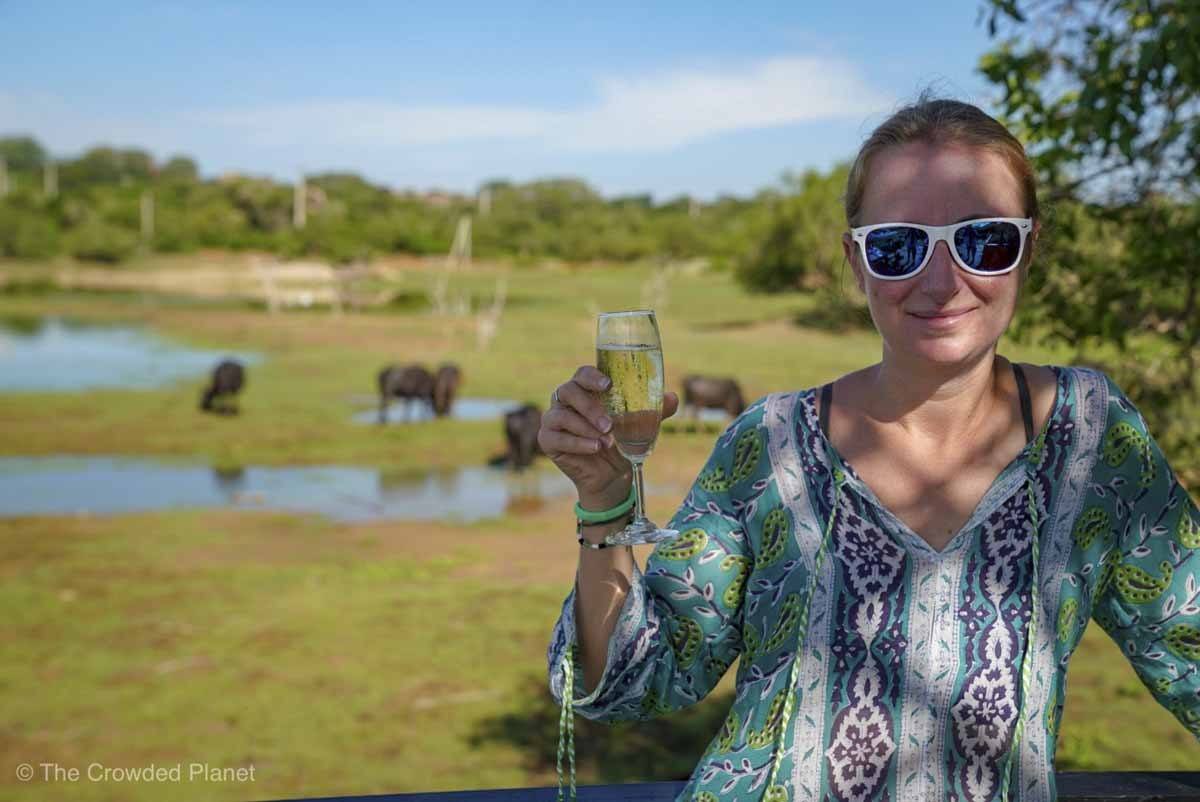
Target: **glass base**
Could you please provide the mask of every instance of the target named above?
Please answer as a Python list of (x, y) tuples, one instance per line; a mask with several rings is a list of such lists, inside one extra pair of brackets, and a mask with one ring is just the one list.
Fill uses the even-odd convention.
[(607, 536), (604, 541), (611, 546), (627, 546), (649, 544), (653, 544), (676, 537), (680, 533), (676, 530), (662, 529), (648, 519), (643, 518), (631, 522), (625, 529)]

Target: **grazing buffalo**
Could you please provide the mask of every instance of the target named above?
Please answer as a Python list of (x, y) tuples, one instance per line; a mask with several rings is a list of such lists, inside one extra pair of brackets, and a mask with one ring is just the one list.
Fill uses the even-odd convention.
[(432, 411), (434, 396), (434, 377), (429, 371), (418, 365), (401, 366), (389, 365), (378, 373), (378, 384), (380, 396), (379, 423), (384, 425), (387, 421), (387, 407), (390, 399), (395, 398), (405, 400), (405, 419), (409, 419), (411, 403), (426, 403)]
[(738, 383), (734, 379), (688, 375), (683, 380), (683, 397), (682, 402), (686, 412), (692, 417), (697, 417), (699, 408), (714, 408), (723, 410), (732, 417), (739, 416), (746, 406)]
[(446, 363), (439, 367), (434, 379), (432, 407), (435, 415), (439, 417), (444, 417), (450, 413), (461, 379), (461, 372), (457, 365)]
[(245, 368), (240, 362), (233, 360), (223, 360), (213, 370), (210, 383), (203, 393), (200, 403), (200, 410), (220, 414), (237, 414), (236, 396), (245, 384)]
[(535, 455), (540, 453), (537, 441), (538, 432), (541, 425), (541, 411), (535, 404), (526, 404), (506, 413), (504, 417), (504, 429), (508, 447), (507, 462), (516, 469), (520, 470), (532, 464)]

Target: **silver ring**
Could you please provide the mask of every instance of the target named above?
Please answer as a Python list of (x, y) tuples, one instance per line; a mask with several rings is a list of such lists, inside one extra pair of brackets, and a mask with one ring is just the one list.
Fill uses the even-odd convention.
[(552, 393), (551, 398), (551, 405), (561, 405), (558, 393), (558, 388), (556, 387)]

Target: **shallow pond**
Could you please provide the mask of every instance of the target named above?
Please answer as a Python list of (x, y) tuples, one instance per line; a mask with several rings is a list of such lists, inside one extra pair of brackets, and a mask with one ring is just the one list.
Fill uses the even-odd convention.
[[(501, 419), (505, 413), (523, 405), (519, 401), (499, 399), (462, 397), (454, 400), (448, 417), (452, 419), (473, 421)], [(429, 404), (421, 402), (392, 401), (387, 408), (387, 423), (391, 425), (427, 421), (433, 419)], [(361, 410), (352, 417), (356, 423), (378, 424), (378, 399), (361, 396), (354, 399), (361, 405), (373, 404), (373, 408)]]
[(497, 468), (472, 467), (411, 475), (394, 475), (371, 468), (338, 466), (252, 467), (225, 470), (140, 458), (64, 456), (58, 457), (0, 457), (0, 516), (82, 514), (112, 514), (175, 508), (218, 507), (319, 513), (343, 522), (385, 519), (472, 521), (501, 515), (513, 505), (525, 506), (544, 499), (572, 495), (572, 485), (559, 473), (547, 470), (529, 470), (519, 473)]
[(258, 355), (249, 353), (233, 354), (186, 347), (160, 337), (148, 329), (133, 326), (85, 324), (56, 318), (0, 318), (0, 392), (71, 391), (104, 388), (148, 389), (165, 385), (180, 379), (203, 376), (223, 358), (232, 357), (249, 364), (259, 361)]

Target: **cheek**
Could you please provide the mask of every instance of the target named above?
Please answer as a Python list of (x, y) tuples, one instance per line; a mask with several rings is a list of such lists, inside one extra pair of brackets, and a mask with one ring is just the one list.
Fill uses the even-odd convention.
[(897, 282), (890, 282), (874, 280), (868, 283), (867, 290), (871, 303), (877, 305), (885, 307), (890, 306), (896, 306), (902, 303), (907, 295), (911, 292), (910, 282), (905, 281)]

